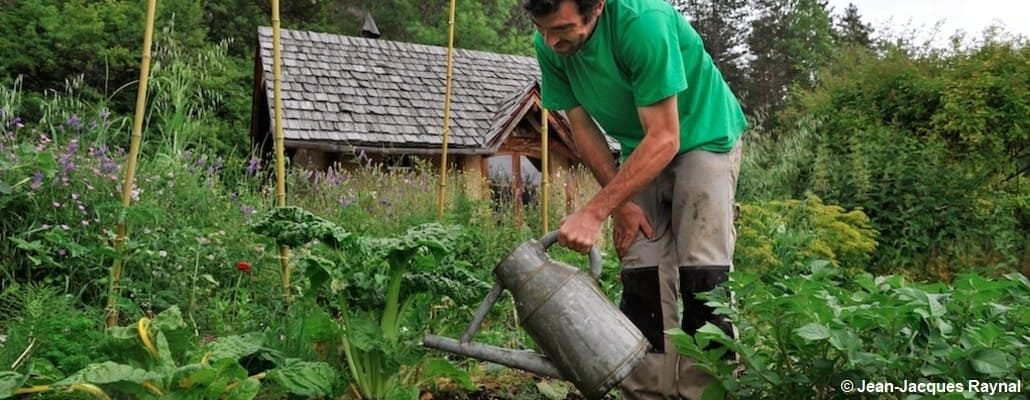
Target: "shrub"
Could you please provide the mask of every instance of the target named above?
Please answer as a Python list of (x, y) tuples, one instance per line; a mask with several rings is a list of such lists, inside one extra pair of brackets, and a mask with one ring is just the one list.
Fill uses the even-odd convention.
[(810, 262), (817, 259), (827, 260), (830, 264), (853, 273), (863, 270), (875, 249), (877, 233), (870, 227), (870, 221), (861, 210), (846, 211), (838, 206), (826, 205), (817, 196), (810, 196), (805, 200), (770, 201), (741, 205), (740, 219), (737, 223), (737, 243), (734, 263), (737, 270), (743, 270), (757, 275), (774, 277), (798, 274)]

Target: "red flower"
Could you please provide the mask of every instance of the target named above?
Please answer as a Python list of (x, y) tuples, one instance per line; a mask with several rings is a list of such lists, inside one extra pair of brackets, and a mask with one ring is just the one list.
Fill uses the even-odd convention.
[(236, 265), (237, 270), (242, 272), (249, 273), (251, 269), (251, 264), (246, 261), (239, 261)]

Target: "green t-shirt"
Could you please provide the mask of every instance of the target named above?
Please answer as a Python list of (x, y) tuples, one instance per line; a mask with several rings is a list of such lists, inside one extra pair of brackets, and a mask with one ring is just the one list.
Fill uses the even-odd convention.
[(677, 93), (681, 137), (679, 153), (699, 149), (715, 152), (730, 151), (746, 127), (746, 121), (738, 102), (705, 50), (699, 35), (675, 9), (663, 0), (608, 0), (592, 35), (574, 55), (564, 57), (547, 47), (541, 34), (537, 33), (534, 39), (538, 62), (542, 73), (542, 98), (545, 108), (565, 110), (581, 105), (607, 133), (619, 141), (624, 159), (634, 150), (645, 135), (636, 108), (653, 104)]

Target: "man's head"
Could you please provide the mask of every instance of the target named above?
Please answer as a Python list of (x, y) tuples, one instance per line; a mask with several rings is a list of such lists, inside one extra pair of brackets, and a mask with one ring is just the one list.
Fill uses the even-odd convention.
[(530, 14), (533, 21), (544, 38), (546, 44), (559, 54), (568, 55), (574, 54), (587, 40), (595, 27), (606, 0), (525, 0), (523, 6)]

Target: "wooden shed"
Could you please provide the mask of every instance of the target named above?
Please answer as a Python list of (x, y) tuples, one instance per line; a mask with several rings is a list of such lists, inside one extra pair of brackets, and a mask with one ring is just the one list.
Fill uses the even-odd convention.
[[(441, 156), (447, 48), (368, 38), (300, 31), (282, 30), (282, 82), (285, 146), (293, 165), (322, 170), (334, 165), (344, 168), (357, 168), (359, 158), (392, 167), (410, 167), (418, 157), (438, 165)], [(523, 171), (525, 160), (539, 167), (541, 142), (539, 71), (534, 58), (457, 49), (454, 53), (449, 150), (450, 167), (467, 173), (466, 189), (472, 196), (482, 196), (487, 179), (499, 180), (496, 167), (491, 178), (491, 165), (511, 163), (503, 171)], [(273, 123), (272, 30), (263, 26), (259, 30), (255, 64), (252, 124), (252, 141), (264, 154), (271, 154), (274, 128)], [(554, 176), (569, 176), (559, 172), (580, 162), (571, 144), (569, 123), (562, 113), (550, 113), (549, 124), (550, 165)], [(520, 197), (523, 174), (511, 174), (513, 196)], [(617, 144), (609, 140), (610, 148), (617, 152)]]

